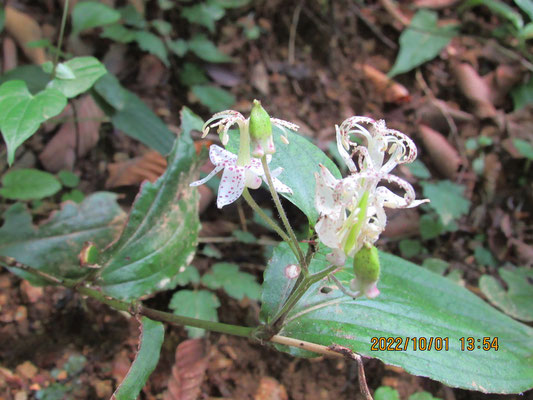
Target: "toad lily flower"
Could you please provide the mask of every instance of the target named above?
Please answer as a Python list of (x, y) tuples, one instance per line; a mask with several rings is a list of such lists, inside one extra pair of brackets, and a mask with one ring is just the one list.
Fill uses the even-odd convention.
[[(334, 251), (328, 257), (332, 263), (339, 266), (344, 265), (347, 256), (353, 257), (364, 245), (369, 246), (376, 242), (386, 225), (387, 219), (384, 208), (408, 208), (415, 207), (430, 200), (415, 200), (415, 191), (409, 183), (389, 173), (398, 164), (413, 162), (416, 157), (416, 147), (410, 138), (398, 131), (388, 129), (383, 121), (377, 121), (364, 117), (352, 117), (343, 122), (340, 127), (336, 126), (338, 150), (352, 174), (343, 179), (336, 179), (327, 168), (321, 165), (321, 174), (315, 173), (316, 187), (315, 205), (320, 216), (315, 228), (320, 240)], [(396, 185), (405, 193), (402, 197), (383, 186), (378, 186), (382, 180)], [(350, 134), (360, 134), (366, 141), (366, 147), (350, 141)], [(361, 124), (370, 124), (370, 130), (365, 129)], [(358, 155), (357, 165), (351, 157)]]
[[(256, 189), (260, 187), (261, 183), (261, 177), (268, 185), (261, 162), (259, 159), (251, 159), (248, 164), (241, 166), (238, 165), (237, 156), (230, 152), (216, 145), (211, 145), (209, 150), (210, 160), (215, 166), (214, 170), (201, 180), (191, 183), (190, 186), (197, 186), (202, 185), (223, 169), (224, 170), (218, 192), (217, 203), (217, 207), (220, 208), (237, 200), (243, 192), (245, 187)], [(276, 178), (282, 173), (282, 168), (277, 168), (271, 172), (274, 187), (276, 191), (286, 193), (292, 193), (292, 190)], [(267, 162), (270, 162), (272, 156), (268, 155)]]
[(285, 128), (295, 131), (299, 130), (299, 126), (290, 122), (270, 117), (258, 100), (254, 100), (250, 118), (246, 119), (241, 113), (233, 110), (227, 110), (214, 114), (203, 126), (203, 137), (206, 136), (211, 128), (217, 128), (223, 145), (226, 146), (229, 140), (228, 130), (236, 124), (239, 128), (240, 134), (240, 144), (237, 165), (244, 166), (248, 164), (250, 160), (250, 144), (254, 145), (252, 155), (260, 159), (265, 154), (274, 154), (275, 148), (272, 136), (272, 125), (276, 125), (285, 131)]

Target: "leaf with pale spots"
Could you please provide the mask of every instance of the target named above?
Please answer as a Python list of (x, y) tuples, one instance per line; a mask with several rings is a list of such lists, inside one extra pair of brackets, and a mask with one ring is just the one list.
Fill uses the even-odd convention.
[(174, 147), (167, 160), (167, 170), (155, 183), (145, 182), (133, 205), (128, 222), (120, 238), (102, 254), (102, 271), (99, 278), (99, 283), (105, 293), (123, 299), (131, 299), (150, 294), (156, 291), (175, 287), (180, 281), (179, 274), (192, 260), (196, 251), (198, 232), (200, 228), (198, 212), (198, 191), (188, 185), (198, 176), (198, 169), (202, 160), (197, 155), (188, 130), (184, 130), (180, 138), (176, 140)]
[[(361, 355), (378, 358), (387, 363), (401, 367), (411, 374), (426, 376), (450, 386), (493, 393), (517, 393), (530, 389), (533, 385), (533, 359), (530, 354), (533, 343), (533, 329), (512, 319), (493, 308), (471, 292), (447, 279), (390, 254), (380, 253), (381, 275), (378, 285), (381, 294), (374, 299), (360, 298), (355, 300), (345, 295), (327, 278), (313, 285), (288, 314), (281, 328), (279, 335), (329, 346), (335, 343), (349, 348)], [(297, 261), (289, 246), (284, 243), (275, 248), (273, 257), (265, 271), (261, 315), (264, 322), (270, 322), (289, 295), (295, 280), (286, 277), (285, 268)], [(484, 337), (499, 337), (499, 349), (486, 351), (477, 348), (472, 351), (461, 351), (460, 337), (473, 337), (481, 340), (475, 344), (480, 346)], [(402, 337), (401, 351), (372, 350), (372, 337)], [(414, 351), (412, 341), (414, 337), (426, 339), (425, 346), (429, 345), (429, 338), (447, 338), (449, 350), (436, 351), (434, 340), (432, 350)], [(321, 251), (313, 259), (309, 268), (311, 273), (324, 270), (329, 264)], [(350, 259), (347, 266), (335, 275), (347, 288), (354, 277)], [(280, 350), (299, 356), (312, 356), (297, 348), (278, 346)], [(405, 351), (406, 336), (412, 339)], [(398, 343), (392, 343), (394, 349)]]

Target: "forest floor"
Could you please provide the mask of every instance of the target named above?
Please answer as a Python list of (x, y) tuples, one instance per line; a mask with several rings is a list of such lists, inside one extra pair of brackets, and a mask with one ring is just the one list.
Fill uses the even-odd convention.
[[(455, 219), (456, 230), (420, 238), (421, 211), (411, 210), (390, 214), (390, 224), (377, 246), (419, 264), (431, 257), (447, 262), (440, 272), (484, 298), (477, 284), (482, 274), (498, 277), (498, 268), (507, 264), (530, 267), (533, 259), (533, 195), (530, 164), (513, 145), (512, 139), (532, 140), (533, 112), (531, 105), (515, 112), (509, 90), (527, 79), (531, 64), (509, 41), (492, 39), (491, 32), (502, 23), (485, 8), (459, 14), (453, 5), (438, 10), (440, 20), (461, 21), (461, 31), (436, 58), (418, 69), (389, 80), (383, 73), (391, 69), (398, 51), (398, 37), (419, 3), (438, 7), (443, 1), (417, 1), (400, 9), (390, 9), (391, 1), (369, 2), (363, 6), (354, 1), (259, 1), (231, 11), (218, 23), (216, 41), (221, 51), (234, 57), (235, 63), (201, 65), (212, 81), (237, 96), (235, 108), (247, 116), (253, 99), (258, 97), (272, 116), (295, 122), (322, 149), (329, 152), (335, 139), (334, 125), (355, 114), (385, 119), (388, 126), (409, 134), (419, 146), (419, 157), (428, 169), (428, 177), (401, 166), (400, 173), (414, 185), (419, 197), (423, 197), (421, 181), (446, 180), (465, 186), (464, 198), (470, 202), (469, 212)], [(0, 270), (0, 400), (48, 399), (108, 399), (127, 372), (138, 344), (138, 321), (62, 288), (37, 288), (4, 270)], [(341, 359), (296, 359), (271, 348), (221, 334), (208, 334), (202, 345), (208, 365), (201, 387), (201, 399), (247, 399), (338, 400), (363, 398), (359, 390), (356, 365)], [(50, 151), (63, 168), (71, 168), (81, 179), (80, 190), (86, 194), (105, 189), (121, 193), (121, 204), (127, 212), (142, 179), (155, 179), (165, 168), (164, 158), (104, 123), (96, 140), (72, 161), (60, 160), (67, 150), (60, 147), (44, 152), (57, 129), (52, 127), (31, 138), (17, 155), (21, 166), (47, 168)], [(176, 59), (167, 67), (155, 57), (130, 45), (117, 44), (88, 33), (79, 39), (67, 41), (67, 52), (95, 55), (174, 130), (179, 131), (179, 110), (185, 105), (207, 120), (210, 113), (179, 79), (184, 60)], [(203, 191), (201, 245), (193, 264), (202, 274), (218, 259), (236, 263), (260, 281), (269, 255), (264, 243), (278, 240), (274, 234), (252, 220), (252, 213), (240, 201), (217, 211), (213, 193)], [(402, 400), (423, 389), (442, 399), (533, 399), (533, 391), (521, 396), (490, 395), (448, 387), (424, 377), (417, 377), (374, 359), (364, 359), (368, 384), (372, 391), (383, 385), (398, 389)], [(141, 399), (162, 399), (171, 375), (177, 345), (188, 338), (185, 329), (168, 325), (160, 363), (141, 394)], [(54, 43), (62, 12), (60, 1), (11, 1), (11, 5), (31, 16)], [(220, 292), (219, 321), (252, 326), (259, 321), (259, 304), (246, 299), (239, 302)], [(28, 62), (22, 52), (5, 43), (10, 37), (4, 34), (4, 67), (14, 57), (16, 66)], [(172, 293), (161, 293), (147, 300), (149, 305), (166, 311)], [(236, 229), (251, 233), (264, 241), (246, 244), (231, 235)], [(33, 215), (42, 220), (60, 202), (47, 199)], [(297, 229), (305, 229), (304, 217), (287, 202), (288, 214)], [(250, 23), (262, 31), (256, 40), (245, 37), (242, 27)], [(161, 14), (156, 1), (148, 1), (145, 14), (155, 17)], [(268, 204), (266, 191), (257, 194), (259, 204)]]

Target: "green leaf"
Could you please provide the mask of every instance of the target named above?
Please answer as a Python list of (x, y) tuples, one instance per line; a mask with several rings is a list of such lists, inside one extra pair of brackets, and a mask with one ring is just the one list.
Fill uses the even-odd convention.
[(159, 359), (164, 337), (164, 325), (160, 322), (154, 321), (142, 316), (141, 323), (141, 329), (140, 344), (135, 358), (126, 376), (111, 398), (118, 400), (133, 400), (137, 399), (142, 389), (146, 383), (149, 377), (157, 365)]
[(136, 31), (127, 28), (120, 24), (115, 24), (104, 27), (100, 36), (103, 38), (107, 38), (117, 42), (124, 43), (129, 43), (135, 40), (136, 36)]
[(436, 12), (426, 10), (422, 9), (417, 12), (412, 19), (409, 27), (404, 30), (400, 36), (400, 50), (395, 62), (391, 70), (388, 74), (391, 77), (409, 71), (418, 66), (436, 57), (444, 47), (446, 47), (456, 33), (456, 26), (451, 26), (437, 27), (438, 17)]
[(92, 1), (84, 1), (76, 4), (72, 12), (72, 33), (75, 35), (85, 30), (114, 23), (118, 21), (121, 16), (119, 12), (100, 2)]
[(443, 260), (436, 258), (428, 258), (423, 261), (422, 267), (423, 267), (439, 275), (443, 275), (446, 270), (449, 266), (449, 265), (450, 264)]
[(520, 7), (522, 11), (526, 13), (533, 22), (533, 1), (531, 0), (514, 0), (515, 4), (519, 7)]
[(527, 141), (520, 139), (513, 139), (513, 144), (521, 155), (525, 157), (530, 160), (533, 160), (533, 145)]
[(84, 368), (87, 363), (87, 358), (84, 356), (80, 354), (74, 354), (69, 357), (69, 358), (63, 367), (65, 370), (69, 375), (70, 376), (74, 376), (79, 374)]
[(2, 176), (2, 186), (0, 189), (0, 195), (11, 200), (31, 200), (40, 199), (51, 196), (61, 190), (61, 185), (55, 176), (49, 173), (35, 169), (18, 169), (9, 171)]
[(231, 62), (232, 58), (225, 54), (219, 51), (215, 44), (211, 41), (203, 34), (195, 34), (192, 39), (188, 41), (188, 47), (195, 55), (204, 60), (213, 63), (220, 63)]
[(423, 392), (418, 392), (411, 395), (408, 400), (441, 400), (440, 398), (436, 398), (432, 396), (432, 394), (428, 392), (422, 391)]
[(185, 286), (191, 283), (196, 284), (200, 283), (200, 275), (195, 266), (189, 265), (180, 269), (180, 273), (177, 276), (177, 284), (180, 286)]
[(181, 134), (167, 160), (167, 170), (155, 183), (145, 182), (132, 207), (128, 222), (120, 238), (103, 252), (101, 266), (100, 283), (104, 292), (114, 297), (125, 299), (132, 299), (176, 286), (179, 272), (192, 261), (196, 250), (198, 233), (200, 226), (198, 214), (198, 191), (188, 185), (196, 179), (199, 160), (196, 154), (194, 144), (188, 134)]
[[(186, 290), (180, 290), (174, 294), (170, 302), (169, 307), (173, 310), (174, 314), (182, 316), (195, 318), (209, 321), (218, 322), (217, 308), (220, 306), (220, 302), (215, 294), (209, 291), (203, 290), (196, 291)], [(205, 330), (198, 328), (186, 326), (190, 338), (197, 338), (205, 335)]]
[(147, 23), (142, 14), (138, 12), (136, 8), (131, 4), (130, 4), (119, 9), (119, 11), (121, 14), (123, 22), (127, 25), (129, 25), (139, 29), (146, 29)]
[[(75, 279), (84, 276), (88, 271), (79, 267), (78, 255), (82, 249), (85, 242), (90, 241), (102, 248), (111, 242), (121, 229), (124, 218), (124, 214), (116, 202), (116, 194), (101, 192), (90, 195), (79, 205), (70, 202), (63, 204), (61, 209), (52, 215), (52, 217), (37, 227), (32, 224), (32, 219), (25, 206), (21, 203), (14, 204), (4, 213), (4, 223), (0, 230), (0, 255), (14, 258), (19, 262), (56, 276)], [(13, 272), (22, 277), (29, 280), (32, 284), (45, 285), (50, 283), (13, 267)]]
[(184, 106), (180, 113), (181, 120), (182, 126), (181, 124), (182, 131), (188, 134), (192, 131), (195, 130), (199, 132), (202, 132), (204, 121), (196, 114), (192, 110), (185, 106)]
[[(355, 300), (345, 295), (326, 279), (313, 285), (288, 314), (279, 335), (329, 346), (334, 343), (348, 347), (359, 354), (380, 359), (386, 363), (400, 366), (411, 374), (425, 376), (442, 382), (449, 386), (494, 393), (518, 393), (530, 389), (533, 385), (533, 359), (530, 354), (533, 343), (533, 329), (514, 320), (496, 310), (464, 288), (446, 279), (395, 256), (380, 252), (381, 276), (378, 284), (381, 294), (375, 299), (360, 298)], [(294, 280), (289, 281), (284, 272), (287, 265), (297, 262), (288, 245), (284, 243), (275, 248), (273, 257), (266, 270), (263, 289), (261, 317), (268, 322), (280, 308), (290, 292)], [(371, 337), (398, 337), (407, 338), (434, 337), (449, 338), (449, 351), (413, 351), (412, 342), (406, 351), (371, 351)], [(499, 351), (461, 351), (459, 337), (499, 337), (500, 344)], [(329, 264), (324, 254), (318, 253), (310, 264), (310, 273), (324, 270)], [(346, 287), (354, 277), (350, 260), (345, 264), (351, 266), (335, 274)], [(281, 350), (297, 355), (311, 355), (297, 348), (278, 346)]]
[(15, 80), (6, 82), (0, 86), (0, 129), (7, 145), (8, 164), (12, 164), (14, 160), (15, 151), (22, 143), (36, 132), (41, 123), (54, 116), (58, 115), (66, 106), (67, 100), (59, 90), (47, 88), (34, 96), (31, 95), (24, 81)]
[(82, 203), (85, 197), (85, 195), (80, 190), (76, 189), (73, 190), (67, 193), (64, 193), (61, 197), (61, 202), (70, 201), (77, 203)]
[(183, 85), (188, 86), (201, 85), (210, 81), (205, 74), (202, 68), (196, 64), (186, 62), (183, 66), (181, 72), (180, 70), (179, 77), (180, 81)]
[(212, 266), (211, 272), (204, 274), (201, 280), (202, 284), (211, 289), (218, 289), (222, 288), (228, 295), (238, 300), (242, 300), (245, 296), (253, 300), (258, 300), (261, 295), (261, 286), (256, 282), (256, 278), (251, 274), (239, 271), (239, 267), (237, 265), (229, 263), (218, 263)]
[(491, 303), (512, 317), (529, 322), (533, 321), (533, 309), (531, 306), (533, 303), (533, 285), (530, 283), (533, 278), (533, 269), (522, 267), (518, 268), (512, 269), (499, 268), (498, 273), (508, 286), (507, 292), (495, 278), (489, 275), (484, 275), (480, 278), (479, 287), (483, 293)]
[(429, 179), (431, 176), (430, 172), (421, 160), (415, 160), (411, 163), (406, 165), (408, 166), (407, 167), (412, 174), (416, 177), (420, 179)]
[(400, 400), (399, 394), (398, 391), (387, 386), (382, 386), (377, 389), (374, 394), (374, 400)]
[(519, 32), (519, 36), (524, 40), (528, 40), (533, 38), (533, 22), (529, 22), (531, 23), (526, 24), (523, 29)]
[(489, 250), (481, 246), (477, 246), (474, 250), (474, 255), (477, 262), (480, 265), (491, 267), (495, 267), (499, 264), (495, 258)]
[(77, 187), (80, 181), (80, 179), (77, 175), (70, 171), (64, 170), (63, 170), (58, 173), (58, 177), (60, 180), (63, 186), (71, 188), (73, 188)]
[(25, 82), (31, 94), (35, 94), (45, 89), (47, 84), (50, 79), (50, 75), (45, 73), (42, 68), (36, 65), (22, 65), (0, 76), (0, 84), (10, 81), (15, 80), (21, 80)]
[(179, 57), (183, 57), (187, 52), (189, 48), (188, 45), (187, 41), (186, 41), (182, 39), (178, 39), (174, 41), (167, 40), (167, 44), (168, 48), (175, 54)]
[(420, 232), (422, 239), (427, 240), (432, 239), (437, 237), (444, 232), (444, 227), (439, 217), (432, 213), (430, 214), (425, 214), (420, 218), (419, 222), (419, 226)]
[[(168, 154), (171, 149), (175, 139), (175, 135), (170, 131), (161, 119), (154, 114), (138, 96), (122, 87), (116, 78), (112, 79), (104, 77), (106, 80), (96, 85), (95, 89), (98, 94), (95, 99), (110, 118), (115, 128), (120, 130), (129, 136), (134, 138), (164, 155)], [(110, 109), (107, 103), (117, 108)], [(121, 87), (120, 91), (116, 90), (115, 87)], [(106, 89), (109, 82), (111, 84)]]
[(162, 61), (164, 65), (168, 67), (170, 64), (169, 62), (166, 48), (162, 39), (155, 35), (149, 32), (143, 31), (138, 31), (135, 35), (135, 39), (142, 50), (147, 51), (157, 57)]
[(168, 22), (164, 20), (161, 19), (151, 20), (150, 22), (153, 28), (162, 36), (168, 36), (171, 34), (172, 30), (172, 25)]
[(407, 258), (411, 258), (421, 254), (423, 250), (423, 248), (420, 241), (418, 240), (406, 239), (399, 241), (399, 248), (401, 253), (403, 257)]
[(249, 4), (251, 0), (208, 0), (208, 4), (211, 4), (216, 5), (220, 7), (228, 9), (231, 8), (237, 8), (242, 7)]
[(94, 91), (100, 95), (110, 106), (117, 110), (123, 110), (125, 106), (127, 94), (125, 89), (121, 85), (117, 78), (111, 73), (106, 73), (95, 83), (93, 87)]
[(222, 18), (225, 13), (224, 9), (219, 7), (216, 5), (208, 5), (204, 3), (200, 3), (193, 6), (183, 8), (181, 14), (182, 17), (186, 19), (191, 23), (198, 24), (206, 27), (210, 32), (214, 32), (215, 28), (215, 22)]
[(203, 104), (208, 108), (210, 112), (214, 113), (230, 108), (236, 101), (235, 96), (230, 92), (215, 86), (211, 85), (196, 85), (191, 88), (193, 93), (200, 101)]
[(233, 230), (232, 234), (238, 241), (249, 244), (257, 242), (257, 238), (250, 232), (245, 232), (241, 230)]
[(487, 7), (495, 14), (505, 18), (513, 24), (516, 29), (520, 30), (523, 25), (523, 20), (521, 15), (508, 5), (501, 1), (497, 0), (470, 0), (463, 3), (460, 7), (460, 11), (465, 9), (482, 5)]
[(513, 100), (514, 108), (515, 111), (520, 109), (524, 107), (529, 104), (533, 104), (533, 74), (528, 82), (524, 84), (514, 88), (511, 92), (511, 96)]
[(421, 184), (423, 188), (424, 196), (430, 199), (429, 206), (435, 210), (439, 216), (443, 224), (447, 225), (455, 219), (459, 218), (468, 212), (470, 207), (470, 201), (463, 196), (464, 191), (464, 187), (447, 180), (446, 180), (435, 183), (423, 182)]
[(49, 88), (54, 88), (58, 90), (68, 98), (73, 98), (91, 88), (95, 82), (107, 72), (104, 65), (94, 57), (89, 56), (87, 57), (78, 57), (67, 61), (63, 64), (70, 69), (74, 73), (75, 77), (74, 79), (62, 79), (56, 76), (48, 85)]
[[(271, 170), (281, 167), (283, 171), (278, 179), (288, 186), (293, 190), (293, 194), (279, 193), (281, 195), (294, 204), (307, 216), (311, 226), (313, 228), (319, 216), (315, 206), (315, 190), (316, 182), (314, 176), (315, 173), (320, 173), (320, 169), (319, 164), (326, 166), (335, 177), (341, 179), (341, 173), (333, 162), (327, 157), (325, 153), (303, 136), (287, 129), (283, 130), (277, 126), (273, 126), (273, 135), (276, 151), (269, 166)], [(226, 148), (237, 155), (239, 143), (239, 134), (234, 130), (229, 132), (230, 140)], [(281, 135), (285, 136), (289, 142), (288, 146), (280, 138)], [(305, 171), (304, 175), (301, 171)]]

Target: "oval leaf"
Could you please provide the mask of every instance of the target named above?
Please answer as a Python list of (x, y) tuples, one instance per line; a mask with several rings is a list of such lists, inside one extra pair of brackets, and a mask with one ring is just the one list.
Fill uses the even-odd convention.
[(9, 199), (16, 200), (32, 200), (41, 199), (55, 194), (61, 189), (61, 185), (57, 178), (52, 174), (34, 169), (19, 169), (7, 172), (2, 178), (2, 188), (0, 188), (0, 195)]
[[(326, 279), (314, 285), (289, 313), (279, 334), (328, 346), (334, 343), (347, 346), (359, 354), (378, 358), (387, 363), (400, 366), (410, 373), (438, 380), (450, 386), (493, 393), (517, 393), (530, 389), (533, 385), (533, 361), (531, 350), (533, 346), (533, 329), (504, 315), (464, 288), (444, 278), (390, 254), (380, 253), (382, 274), (378, 286), (382, 294), (373, 300), (362, 298), (355, 300), (341, 293), (338, 288)], [(272, 260), (265, 273), (262, 316), (267, 322), (280, 307), (280, 302), (287, 298), (290, 287), (284, 273), (285, 266), (297, 262), (286, 244), (276, 247)], [(413, 351), (412, 342), (404, 352), (405, 337), (414, 338), (449, 338), (449, 351)], [(499, 349), (487, 351), (477, 348), (473, 351), (461, 351), (460, 337), (473, 337), (482, 341), (484, 337), (499, 338)], [(402, 351), (371, 351), (371, 337), (402, 337)], [(317, 254), (311, 263), (310, 270), (316, 272), (325, 268), (329, 265), (323, 254)], [(350, 268), (339, 272), (335, 275), (346, 287), (354, 276)], [(299, 349), (282, 348), (282, 350), (298, 355), (303, 355)]]
[(400, 50), (394, 65), (388, 75), (391, 77), (408, 71), (436, 57), (440, 52), (451, 40), (456, 33), (455, 26), (451, 26), (437, 27), (437, 13), (426, 10), (419, 10), (412, 19), (409, 27), (404, 30), (400, 37)]
[(105, 66), (99, 61), (96, 58), (88, 56), (89, 57), (78, 57), (70, 60), (64, 63), (64, 68), (68, 68), (70, 72), (74, 74), (74, 78), (64, 79), (57, 76), (48, 84), (48, 87), (57, 89), (68, 98), (73, 98), (91, 88), (95, 82), (107, 72)]
[(77, 34), (85, 30), (97, 27), (111, 24), (118, 21), (121, 16), (119, 12), (100, 2), (92, 1), (84, 1), (76, 4), (72, 12), (72, 33)]
[[(89, 195), (80, 205), (69, 202), (63, 204), (61, 209), (53, 214), (51, 218), (36, 228), (32, 223), (32, 218), (23, 203), (17, 203), (11, 206), (4, 214), (4, 223), (0, 230), (0, 255), (14, 258), (19, 262), (55, 276), (76, 279), (85, 275), (90, 271), (79, 267), (78, 255), (86, 241), (94, 242), (98, 247), (102, 248), (113, 240), (118, 233), (125, 216), (116, 201), (116, 194), (102, 192)], [(29, 273), (13, 268), (13, 272), (36, 285), (45, 285), (50, 283)]]
[(130, 213), (129, 220), (119, 240), (106, 250), (101, 261), (103, 266), (100, 278), (100, 284), (104, 292), (118, 298), (137, 298), (157, 291), (174, 287), (177, 283), (177, 275), (181, 268), (187, 266), (192, 259), (196, 250), (198, 232), (200, 227), (198, 213), (198, 191), (189, 186), (197, 174), (199, 160), (190, 136), (185, 132), (176, 142), (174, 148), (168, 158), (168, 166), (166, 172), (155, 183), (147, 182), (143, 184)]

